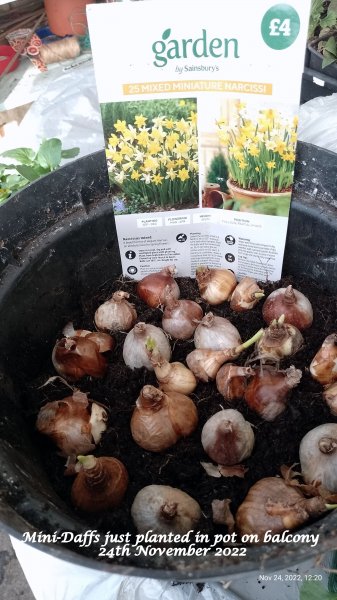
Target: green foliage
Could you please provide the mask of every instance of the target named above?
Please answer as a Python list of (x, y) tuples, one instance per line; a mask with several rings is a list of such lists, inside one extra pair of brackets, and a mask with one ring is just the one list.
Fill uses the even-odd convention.
[[(150, 212), (152, 208), (150, 201), (148, 197), (135, 193), (127, 199), (122, 199), (118, 197), (115, 199), (113, 199), (113, 207), (115, 215), (124, 214), (133, 214), (145, 212)], [(112, 186), (115, 184), (111, 181)]]
[(0, 205), (6, 201), (12, 194), (24, 187), (29, 183), (53, 171), (59, 167), (62, 159), (67, 159), (76, 157), (79, 152), (79, 148), (73, 148), (66, 150), (62, 150), (62, 142), (57, 138), (50, 138), (41, 142), (37, 152), (30, 148), (25, 147), (13, 149), (3, 152), (0, 156), (14, 160), (14, 163), (0, 163)]
[(320, 42), (319, 48), (323, 55), (322, 68), (330, 65), (337, 61), (337, 40), (335, 36), (330, 36), (320, 48)]
[[(252, 206), (250, 211), (259, 214), (263, 214), (267, 215), (288, 217), (289, 213), (291, 197), (290, 194), (285, 196), (281, 195), (276, 195), (272, 197), (268, 197), (262, 198), (254, 202)], [(245, 204), (246, 200), (236, 200), (231, 210), (240, 210), (241, 206)]]
[[(336, 593), (337, 591), (337, 551), (335, 550), (330, 554), (329, 559), (329, 568), (330, 570), (328, 578), (328, 583), (327, 587), (330, 592), (332, 592)], [(329, 508), (336, 508), (336, 505), (329, 505)]]
[(337, 594), (335, 593), (328, 592), (320, 582), (308, 581), (304, 582), (300, 589), (300, 600), (337, 600)]
[(248, 113), (245, 103), (239, 103), (236, 122), (229, 125), (222, 118), (217, 122), (218, 128), (219, 141), (227, 151), (227, 163), (231, 181), (245, 190), (257, 190), (270, 193), (286, 191), (292, 185), (295, 159), (295, 147), (297, 136), (297, 117), (287, 118), (277, 109), (265, 109)]
[(312, 0), (310, 16), (309, 20), (308, 39), (310, 40), (314, 37), (316, 33), (318, 28), (321, 29), (321, 21), (325, 12), (325, 0)]
[(312, 42), (316, 38), (324, 37), (313, 46), (323, 55), (322, 67), (323, 69), (328, 66), (337, 62), (337, 0), (312, 0), (311, 11), (309, 23), (308, 40)]
[(226, 184), (228, 177), (228, 169), (225, 158), (222, 153), (218, 153), (220, 154), (215, 155), (210, 164), (209, 169), (207, 175), (207, 183), (218, 183), (222, 192), (228, 192), (227, 184)]
[(158, 113), (174, 120), (188, 119), (190, 112), (196, 109), (195, 100), (193, 99), (176, 100), (168, 99), (152, 100), (105, 103), (100, 105), (103, 124), (104, 136), (107, 141), (110, 136), (112, 131), (114, 131), (114, 124), (119, 120), (124, 120), (132, 124), (136, 115), (141, 114), (149, 121), (153, 118), (154, 104), (157, 115)]

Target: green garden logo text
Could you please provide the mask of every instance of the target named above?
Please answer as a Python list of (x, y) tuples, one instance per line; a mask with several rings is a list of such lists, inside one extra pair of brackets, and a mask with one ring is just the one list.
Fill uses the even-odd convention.
[(169, 60), (177, 59), (198, 58), (230, 58), (239, 58), (239, 46), (237, 38), (215, 38), (209, 39), (207, 33), (206, 29), (202, 29), (201, 36), (194, 40), (191, 38), (178, 40), (171, 38), (171, 29), (166, 29), (163, 33), (161, 39), (154, 42), (152, 46), (152, 50), (155, 56), (154, 65), (157, 67), (165, 67)]

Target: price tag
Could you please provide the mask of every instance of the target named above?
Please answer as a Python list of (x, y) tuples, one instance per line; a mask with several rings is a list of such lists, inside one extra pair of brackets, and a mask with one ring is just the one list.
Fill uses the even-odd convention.
[(300, 19), (298, 13), (291, 5), (285, 4), (277, 4), (269, 9), (265, 14), (262, 20), (261, 27), (261, 32), (264, 42), (271, 48), (277, 50), (282, 50), (287, 48), (293, 44), (297, 37), (300, 29)]

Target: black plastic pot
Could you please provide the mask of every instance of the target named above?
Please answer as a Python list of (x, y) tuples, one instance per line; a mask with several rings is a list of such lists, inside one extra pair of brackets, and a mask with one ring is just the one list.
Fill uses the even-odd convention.
[(309, 43), (307, 47), (304, 70), (303, 72), (301, 94), (301, 104), (319, 96), (326, 96), (336, 92), (337, 90), (337, 64), (334, 63), (322, 69), (323, 56), (317, 49), (318, 43), (322, 40), (328, 39), (332, 33), (316, 38)]
[(329, 76), (335, 80), (337, 80), (337, 64), (333, 63), (323, 68), (322, 65), (323, 61), (323, 57), (322, 53), (318, 50), (319, 42), (328, 40), (331, 36), (337, 36), (337, 32), (333, 33), (331, 32), (314, 39), (308, 44), (309, 58), (309, 68), (313, 69), (318, 72), (319, 72), (324, 76)]
[[(32, 434), (23, 416), (22, 405), (24, 401), (23, 382), (28, 372), (30, 379), (39, 372), (39, 365), (49, 353), (58, 332), (64, 324), (64, 316), (80, 304), (80, 299), (107, 279), (118, 275), (121, 270), (114, 221), (109, 197), (104, 152), (99, 152), (76, 161), (26, 188), (0, 208), (0, 318), (1, 326), (0, 349), (0, 520), (4, 529), (20, 539), (24, 532), (41, 531), (45, 534), (63, 531), (83, 533), (88, 527), (58, 496), (52, 487), (33, 443)], [(337, 291), (337, 185), (336, 154), (319, 148), (299, 143), (295, 190), (290, 219), (284, 269), (287, 274), (307, 273), (332, 291)], [(276, 544), (250, 548), (245, 558), (215, 556), (170, 558), (166, 557), (126, 557), (105, 562), (92, 558), (92, 550), (59, 543), (35, 543), (36, 547), (69, 561), (100, 570), (178, 580), (202, 580), (238, 576), (244, 572), (267, 569), (276, 570), (337, 546), (337, 513), (333, 512), (301, 531), (320, 535), (320, 543), (314, 548), (304, 544)]]

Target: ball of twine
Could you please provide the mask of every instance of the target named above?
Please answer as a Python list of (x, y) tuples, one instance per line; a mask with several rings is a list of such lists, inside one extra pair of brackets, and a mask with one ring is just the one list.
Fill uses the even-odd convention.
[(80, 44), (77, 38), (75, 36), (52, 42), (48, 44), (42, 45), (39, 50), (40, 57), (45, 64), (50, 64), (73, 58), (79, 56), (81, 51)]

